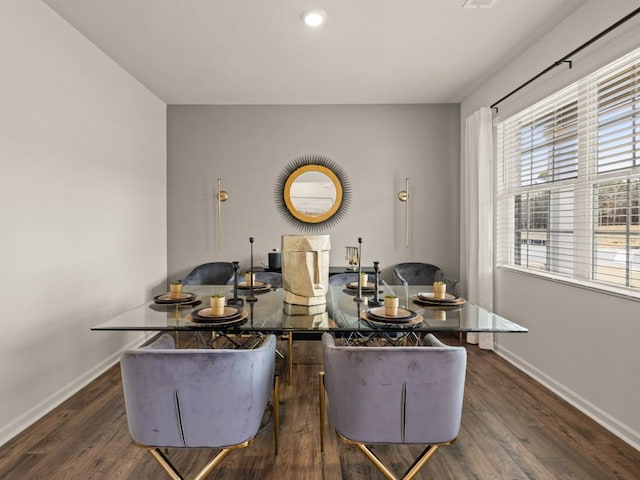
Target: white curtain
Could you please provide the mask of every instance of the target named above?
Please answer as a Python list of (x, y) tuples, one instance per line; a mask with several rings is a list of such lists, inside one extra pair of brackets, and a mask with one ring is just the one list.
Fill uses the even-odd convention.
[[(493, 145), (492, 112), (489, 107), (483, 107), (465, 120), (465, 132), (464, 151), (461, 172), (461, 287), (468, 300), (490, 311), (493, 311), (493, 180), (492, 169)], [(466, 336), (469, 343), (479, 343), (480, 348), (493, 349), (493, 333), (471, 333)]]

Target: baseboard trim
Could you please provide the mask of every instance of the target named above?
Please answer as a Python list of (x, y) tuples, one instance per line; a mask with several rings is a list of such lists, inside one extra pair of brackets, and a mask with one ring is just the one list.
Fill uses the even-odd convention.
[(630, 428), (598, 407), (566, 387), (531, 364), (504, 347), (496, 344), (494, 351), (501, 357), (511, 364), (537, 381), (602, 426), (640, 452), (640, 433)]
[(144, 333), (85, 373), (34, 406), (9, 424), (0, 429), (0, 446), (3, 445), (54, 409), (105, 372), (119, 361), (120, 356), (123, 351), (138, 346), (149, 338), (149, 333)]

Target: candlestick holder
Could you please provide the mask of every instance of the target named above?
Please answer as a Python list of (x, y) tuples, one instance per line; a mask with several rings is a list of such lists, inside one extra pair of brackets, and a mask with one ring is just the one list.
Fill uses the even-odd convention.
[(254, 266), (253, 249), (254, 237), (249, 237), (250, 245), (250, 273), (251, 273), (250, 277), (249, 286), (250, 287), (249, 291), (249, 295), (246, 299), (247, 302), (252, 303), (257, 302), (257, 298), (254, 294), (254, 285), (253, 278)]
[(354, 300), (356, 302), (363, 303), (365, 299), (362, 294), (362, 237), (358, 237), (358, 293)]
[(380, 298), (379, 292), (380, 288), (380, 275), (379, 262), (374, 260), (373, 264), (375, 275), (375, 294), (373, 298), (368, 300), (368, 304), (372, 306), (381, 306), (384, 304), (384, 300)]
[(228, 300), (227, 303), (229, 306), (243, 307), (244, 303), (244, 299), (238, 296), (238, 281), (239, 261), (233, 261), (232, 264), (234, 272), (234, 279), (233, 298)]

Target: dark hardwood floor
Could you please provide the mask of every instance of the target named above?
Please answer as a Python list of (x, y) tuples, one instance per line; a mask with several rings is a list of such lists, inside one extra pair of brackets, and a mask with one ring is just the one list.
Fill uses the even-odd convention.
[[(424, 479), (565, 479), (594, 480), (617, 479), (635, 480), (640, 478), (640, 453), (621, 441), (581, 413), (492, 353), (467, 345), (469, 356), (462, 427), (457, 443), (439, 450), (417, 478)], [(0, 479), (165, 479), (161, 469), (145, 451), (134, 446), (128, 434), (118, 366), (116, 366), (2, 447), (0, 455)], [(321, 368), (319, 341), (301, 341), (294, 344), (296, 364), (291, 387), (284, 385), (282, 389), (280, 454), (274, 458), (272, 447), (273, 435), (272, 425), (265, 428), (250, 447), (233, 452), (209, 478), (214, 479), (339, 479), (364, 480), (384, 478), (360, 452), (338, 440), (330, 428), (326, 429), (326, 450), (324, 456), (319, 453), (318, 372)], [(374, 451), (400, 473), (407, 469), (421, 447), (395, 446), (378, 446)], [(211, 450), (169, 450), (169, 456), (183, 472), (192, 472), (202, 467), (211, 456)], [(450, 343), (456, 343), (456, 338), (443, 338)]]

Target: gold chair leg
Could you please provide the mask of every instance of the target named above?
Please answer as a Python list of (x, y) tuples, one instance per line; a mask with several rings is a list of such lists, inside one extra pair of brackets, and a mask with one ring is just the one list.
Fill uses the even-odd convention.
[(394, 474), (389, 468), (385, 466), (375, 454), (363, 443), (350, 440), (338, 433), (339, 437), (348, 444), (352, 445), (359, 449), (375, 466), (388, 480), (412, 480), (442, 445), (450, 445), (456, 440), (442, 444), (428, 445), (418, 457), (413, 464), (401, 479)]
[[(194, 478), (194, 480), (204, 480), (222, 461), (233, 450), (247, 447), (253, 439), (252, 439), (231, 447), (222, 448), (215, 456)], [(172, 464), (166, 456), (162, 452), (160, 448), (154, 447), (144, 447), (160, 465), (168, 476), (173, 480), (184, 480), (184, 478)]]
[(326, 401), (326, 397), (324, 385), (324, 372), (320, 370), (319, 375), (319, 406), (320, 428), (320, 440), (321, 452), (324, 452), (324, 433), (325, 419), (326, 407), (325, 403)]
[(220, 451), (194, 478), (194, 480), (204, 480), (220, 463), (231, 451), (233, 449), (225, 448)]
[(183, 478), (165, 455), (160, 449), (156, 448), (147, 448), (147, 450), (151, 455), (160, 465), (168, 476), (173, 480), (183, 480)]
[(348, 442), (350, 443), (358, 448), (375, 466), (388, 480), (399, 480), (399, 478), (395, 476), (391, 470), (386, 467), (368, 447), (364, 444), (356, 442)]
[(403, 478), (403, 480), (411, 480), (418, 474), (420, 469), (425, 465), (436, 452), (439, 449), (440, 445), (431, 445), (426, 447), (426, 449), (422, 453), (416, 460), (412, 466), (408, 471)]
[(279, 448), (279, 413), (280, 391), (280, 377), (276, 374), (274, 381), (273, 405), (274, 427), (274, 454), (278, 456)]

